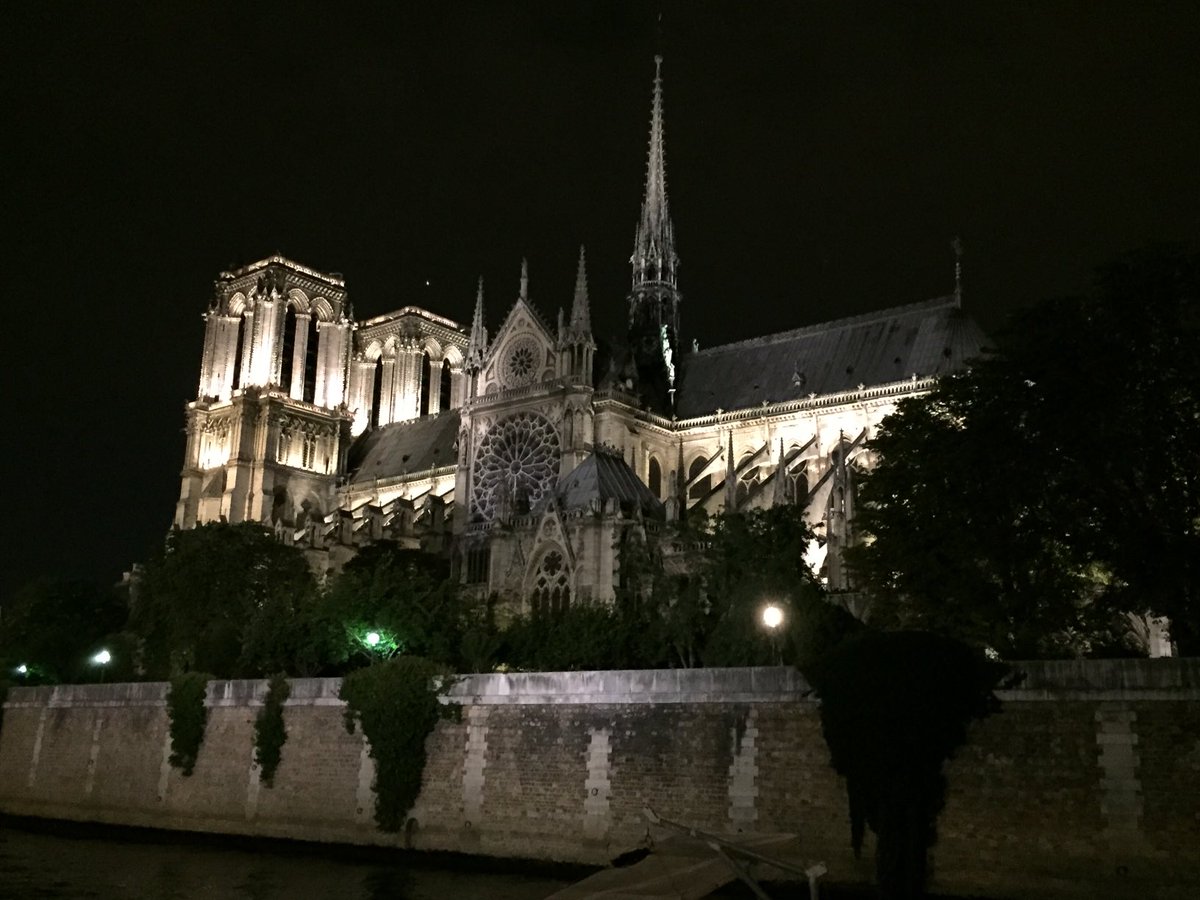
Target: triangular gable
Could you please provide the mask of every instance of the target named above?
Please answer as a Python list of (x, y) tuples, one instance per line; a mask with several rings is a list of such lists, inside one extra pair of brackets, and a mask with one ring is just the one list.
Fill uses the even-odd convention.
[(512, 367), (511, 356), (519, 348), (529, 350), (536, 348), (533, 370), (526, 383), (537, 383), (555, 377), (557, 361), (557, 339), (538, 311), (524, 298), (518, 297), (491, 341), (482, 367), (481, 378), (484, 385), (494, 385), (500, 389), (517, 385), (513, 383), (517, 374)]

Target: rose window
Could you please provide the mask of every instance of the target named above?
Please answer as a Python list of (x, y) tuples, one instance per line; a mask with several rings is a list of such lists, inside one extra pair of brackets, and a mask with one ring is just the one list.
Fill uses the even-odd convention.
[(505, 384), (510, 387), (520, 386), (531, 383), (537, 374), (537, 365), (539, 354), (539, 346), (536, 340), (528, 336), (523, 336), (513, 341), (505, 353), (503, 367)]
[(501, 516), (526, 513), (532, 510), (555, 485), (559, 468), (560, 441), (554, 426), (544, 417), (535, 413), (520, 413), (495, 424), (483, 438), (476, 453), (472, 471), (472, 503), (474, 515), (489, 521)]

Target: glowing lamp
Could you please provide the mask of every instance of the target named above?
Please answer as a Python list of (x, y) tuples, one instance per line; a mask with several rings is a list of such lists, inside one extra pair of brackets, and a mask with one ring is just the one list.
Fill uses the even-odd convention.
[(103, 666), (108, 664), (112, 658), (110, 652), (105, 649), (101, 649), (91, 660), (96, 664)]
[(763, 624), (769, 629), (773, 631), (782, 624), (784, 616), (782, 608), (775, 604), (770, 604), (762, 609), (761, 617)]
[(365, 641), (368, 646), (373, 648), (379, 646), (381, 639), (379, 632), (371, 631), (366, 634)]

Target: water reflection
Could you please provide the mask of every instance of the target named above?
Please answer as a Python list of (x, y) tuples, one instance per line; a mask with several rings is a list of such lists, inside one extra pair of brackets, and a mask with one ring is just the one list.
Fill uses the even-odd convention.
[(439, 869), (405, 856), (394, 865), (383, 856), (365, 861), (328, 855), (314, 849), (295, 852), (189, 842), (173, 836), (165, 840), (126, 839), (106, 840), (91, 836), (34, 832), (12, 827), (0, 827), (0, 898), (62, 898), (196, 900), (233, 898), (240, 900), (293, 900), (300, 898), (339, 900), (541, 900), (569, 881), (540, 875), (474, 871), (476, 866), (449, 862)]

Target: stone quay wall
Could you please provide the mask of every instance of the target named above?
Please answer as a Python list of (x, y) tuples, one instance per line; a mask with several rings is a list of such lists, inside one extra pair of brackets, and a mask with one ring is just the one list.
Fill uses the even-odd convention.
[[(852, 857), (844, 784), (830, 767), (817, 704), (799, 673), (787, 668), (729, 669), (473, 675), (459, 679), (448, 700), (463, 707), (460, 722), (442, 721), (430, 737), (422, 790), (403, 833), (383, 835), (373, 825), (373, 763), (362, 735), (346, 732), (338, 679), (296, 679), (283, 714), (288, 735), (273, 787), (262, 785), (254, 758), (253, 721), (267, 693), (264, 681), (213, 681), (208, 688), (209, 718), (195, 773), (187, 778), (171, 766), (165, 683), (13, 688), (8, 695), (0, 737), (0, 813), (161, 828), (600, 864), (645, 844), (652, 833), (642, 809), (714, 832), (794, 832), (808, 861), (824, 860), (836, 882), (870, 881), (872, 872), (870, 837), (861, 861)], [(973, 726), (967, 743), (945, 767), (949, 788), (933, 859), (937, 891), (997, 897), (1192, 897), (1200, 884), (1200, 659), (1018, 664), (1028, 675), (1020, 689), (1001, 693), (1003, 712)]]

